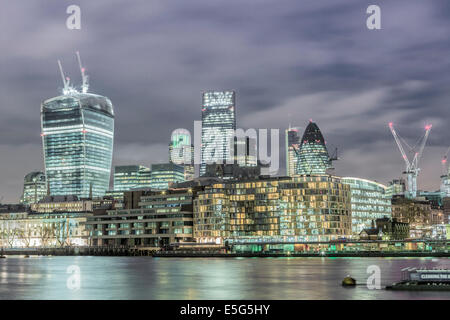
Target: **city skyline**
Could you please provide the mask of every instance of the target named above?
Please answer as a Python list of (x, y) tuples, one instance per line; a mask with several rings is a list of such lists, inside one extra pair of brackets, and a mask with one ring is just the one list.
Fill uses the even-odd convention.
[[(104, 7), (83, 1), (80, 5), (86, 13), (86, 22), (78, 33), (65, 29), (64, 14), (57, 16), (58, 5), (50, 12), (37, 7), (35, 17), (26, 23), (39, 26), (36, 31), (12, 23), (8, 27), (20, 34), (7, 48), (3, 58), (1, 98), (2, 111), (0, 143), (0, 196), (3, 202), (17, 202), (22, 192), (24, 175), (34, 170), (43, 171), (43, 157), (39, 134), (39, 105), (44, 99), (58, 95), (57, 86), (61, 86), (55, 59), (62, 58), (65, 68), (77, 83), (78, 68), (68, 57), (79, 48), (92, 78), (93, 91), (111, 98), (116, 108), (117, 129), (113, 165), (165, 163), (171, 131), (178, 128), (192, 129), (193, 121), (201, 119), (201, 90), (232, 88), (236, 90), (237, 128), (279, 128), (282, 133), (290, 124), (304, 128), (310, 118), (317, 122), (328, 141), (340, 149), (340, 161), (334, 162), (338, 176), (354, 176), (385, 182), (399, 177), (403, 168), (403, 163), (386, 123), (393, 121), (403, 136), (413, 143), (422, 133), (423, 128), (429, 121), (434, 126), (421, 163), (422, 171), (419, 177), (419, 189), (438, 190), (441, 172), (440, 161), (450, 134), (446, 129), (449, 79), (445, 72), (450, 64), (449, 58), (443, 55), (448, 42), (444, 31), (448, 29), (445, 13), (450, 11), (450, 7), (442, 1), (431, 3), (409, 2), (407, 13), (402, 11), (405, 1), (386, 5), (383, 28), (392, 30), (373, 34), (364, 28), (363, 13), (368, 4), (351, 1), (348, 5), (310, 4), (300, 7), (271, 5), (254, 14), (244, 34), (238, 34), (230, 22), (244, 23), (255, 6), (244, 2), (233, 2), (218, 15), (212, 15), (221, 7), (194, 2), (188, 6), (178, 2), (176, 7), (160, 2), (145, 14), (133, 15), (138, 21), (125, 23), (123, 30), (112, 29), (118, 34), (109, 34), (107, 21), (91, 17), (124, 17), (126, 12), (138, 13), (143, 7), (139, 5), (128, 6), (122, 11), (120, 2), (112, 2), (110, 11), (104, 12)], [(113, 40), (127, 34), (136, 34), (125, 42), (127, 50), (118, 50)], [(174, 46), (169, 44), (180, 37), (183, 23), (187, 24), (190, 37)], [(165, 20), (157, 17), (160, 11), (177, 18), (177, 26), (172, 26)], [(7, 3), (5, 13), (24, 10), (21, 4)], [(421, 21), (420, 25), (405, 25), (408, 14)], [(284, 175), (284, 147), (280, 151), (280, 175)], [(269, 19), (273, 28), (284, 33), (270, 32), (262, 22)], [(212, 30), (192, 37), (205, 24), (210, 25)], [(66, 45), (53, 44), (54, 36), (60, 36)], [(207, 46), (197, 47), (201, 40), (219, 47)], [(322, 16), (320, 23), (305, 17)], [(226, 39), (225, 43), (217, 44), (216, 37)], [(89, 41), (97, 41), (97, 48), (90, 47)], [(276, 53), (283, 54), (282, 62), (276, 59)], [(280, 146), (284, 145), (284, 135), (280, 134)], [(103, 21), (103, 26), (95, 25), (95, 20)], [(183, 18), (180, 13), (184, 10), (189, 13)], [(389, 67), (380, 72), (380, 64)], [(234, 47), (232, 51), (222, 50), (230, 46)], [(183, 51), (185, 55), (177, 55), (175, 51)], [(162, 31), (166, 39), (158, 37)], [(5, 35), (6, 42), (13, 35)], [(37, 40), (42, 46), (32, 45)], [(146, 54), (138, 54), (141, 48)], [(38, 35), (43, 29), (45, 36)]]

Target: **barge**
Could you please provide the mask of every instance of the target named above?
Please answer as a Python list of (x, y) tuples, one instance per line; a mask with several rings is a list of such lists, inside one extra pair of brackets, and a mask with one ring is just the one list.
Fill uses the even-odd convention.
[(387, 290), (397, 290), (420, 291), (450, 291), (450, 269), (437, 269), (439, 268), (429, 269), (406, 268), (401, 270), (402, 272), (402, 280), (398, 282), (386, 287)]

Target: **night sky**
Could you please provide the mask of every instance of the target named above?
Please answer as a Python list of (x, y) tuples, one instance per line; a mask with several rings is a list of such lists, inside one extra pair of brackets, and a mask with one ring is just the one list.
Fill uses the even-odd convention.
[[(424, 126), (431, 122), (433, 126), (421, 163), (422, 170), (418, 181), (420, 189), (437, 190), (442, 169), (440, 161), (450, 143), (449, 112), (450, 94), (450, 0), (398, 0), (394, 1), (334, 0), (287, 1), (283, 0), (172, 0), (86, 1), (41, 0), (37, 1), (4, 1), (0, 6), (0, 38), (2, 42), (0, 60), (0, 198), (5, 202), (17, 202), (22, 192), (23, 178), (30, 171), (44, 169), (40, 133), (40, 102), (59, 94), (62, 86), (56, 60), (61, 59), (66, 72), (77, 85), (81, 81), (75, 54), (79, 50), (90, 77), (91, 92), (108, 96), (115, 106), (116, 126), (113, 165), (167, 162), (170, 133), (177, 128), (186, 128), (193, 132), (193, 121), (201, 118), (201, 90), (236, 89), (237, 126), (241, 128), (280, 128), (280, 141), (288, 124), (305, 128), (310, 118), (317, 122), (329, 146), (338, 146), (340, 160), (335, 163), (335, 174), (373, 179), (385, 183), (400, 176), (405, 165), (388, 128), (388, 122), (393, 121), (399, 133), (412, 145), (424, 132)], [(366, 9), (371, 3), (381, 6), (381, 30), (367, 30), (366, 25)], [(66, 9), (71, 3), (81, 6), (81, 30), (66, 29)], [(284, 174), (284, 144), (281, 140), (280, 161), (280, 174)]]

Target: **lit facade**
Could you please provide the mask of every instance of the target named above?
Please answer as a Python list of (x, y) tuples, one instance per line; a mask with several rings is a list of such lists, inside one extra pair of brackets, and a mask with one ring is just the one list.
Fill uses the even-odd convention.
[(403, 179), (395, 179), (391, 181), (390, 181), (386, 191), (386, 195), (390, 198), (391, 198), (397, 195), (402, 195), (404, 194), (406, 189), (405, 180)]
[(298, 156), (297, 174), (304, 175), (323, 175), (331, 166), (331, 161), (326, 146), (324, 138), (319, 128), (316, 123), (310, 122), (306, 128), (302, 138)]
[(47, 188), (45, 175), (43, 172), (35, 171), (37, 172), (32, 172), (26, 175), (24, 179), (24, 184), (23, 193), (20, 200), (20, 203), (30, 205), (39, 201), (47, 195)]
[(392, 199), (392, 217), (398, 220), (399, 222), (408, 223), (410, 228), (410, 238), (419, 238), (432, 237), (433, 211), (430, 202), (424, 199), (409, 199), (399, 196)]
[(42, 138), (45, 167), (47, 181), (51, 195), (76, 195), (80, 197), (87, 197), (91, 195), (95, 197), (103, 196), (109, 188), (113, 147), (114, 127), (114, 117), (113, 106), (108, 98), (98, 95), (86, 93), (72, 92), (44, 101), (41, 106), (41, 120)]
[(87, 223), (87, 227), (92, 238), (92, 245), (140, 245), (150, 247), (158, 247), (167, 245), (178, 242), (193, 242), (193, 222), (192, 203), (194, 194), (191, 189), (180, 189), (176, 190), (169, 190), (161, 192), (143, 191), (124, 192), (129, 207), (117, 210), (108, 210), (106, 214), (91, 216)]
[(390, 218), (391, 216), (391, 200), (386, 193), (387, 187), (384, 185), (377, 182), (358, 178), (347, 177), (342, 178), (342, 182), (349, 185), (351, 189), (352, 230), (353, 235), (359, 235), (361, 231), (372, 227), (372, 222), (385, 217)]
[(243, 167), (252, 167), (257, 166), (257, 140), (253, 138), (245, 136), (247, 137), (234, 137), (234, 152), (233, 150), (234, 164)]
[(232, 145), (236, 128), (235, 105), (235, 91), (209, 91), (203, 93), (202, 100), (202, 126), (201, 149), (201, 156), (200, 175), (204, 175), (206, 168), (206, 164), (219, 163), (225, 163), (228, 161), (232, 161), (230, 149)]
[(114, 186), (114, 191), (127, 191), (138, 188), (150, 188), (151, 174), (150, 168), (144, 166), (138, 165), (129, 165), (125, 166), (114, 166), (114, 176), (113, 180)]
[(187, 181), (194, 179), (195, 175), (194, 160), (194, 148), (191, 142), (191, 136), (189, 131), (185, 129), (178, 129), (173, 131), (171, 137), (171, 141), (169, 145), (169, 162), (184, 166), (184, 179)]
[(53, 247), (76, 246), (84, 246), (88, 245), (89, 241), (88, 237), (89, 235), (85, 227), (86, 220), (89, 214), (85, 213), (34, 214), (25, 213), (13, 213), (9, 214), (0, 214), (0, 231), (3, 236), (0, 239), (1, 247)]
[(297, 153), (299, 150), (300, 145), (299, 128), (294, 127), (286, 130), (285, 133), (285, 140), (286, 174), (288, 176), (294, 176), (297, 172), (297, 167), (299, 159)]
[(39, 202), (31, 205), (31, 211), (39, 213), (53, 213), (76, 212), (93, 212), (93, 200), (81, 200), (74, 196), (46, 196)]
[(207, 242), (216, 241), (221, 238), (246, 237), (282, 237), (295, 241), (327, 241), (340, 238), (345, 238), (351, 236), (351, 220), (350, 187), (342, 183), (339, 178), (326, 175), (320, 176), (299, 176), (292, 178), (280, 178), (258, 179), (246, 181), (233, 181), (215, 184), (205, 188), (204, 192), (199, 192), (194, 204), (194, 237), (200, 241)]
[(185, 181), (184, 168), (183, 166), (172, 163), (164, 163), (162, 164), (152, 164), (151, 169), (151, 181), (150, 188), (155, 189), (164, 190), (169, 188), (171, 184)]

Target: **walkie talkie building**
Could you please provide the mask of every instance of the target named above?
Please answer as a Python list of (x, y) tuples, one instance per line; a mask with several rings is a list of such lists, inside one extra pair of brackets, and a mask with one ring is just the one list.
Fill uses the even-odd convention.
[[(65, 78), (61, 67), (64, 84), (63, 95), (44, 101), (41, 106), (41, 131), (46, 176), (49, 189), (51, 195), (75, 195), (79, 197), (102, 197), (109, 188), (112, 158), (114, 133), (114, 113), (111, 101), (104, 96), (87, 93), (87, 81), (83, 80), (82, 93), (69, 86), (68, 78)], [(82, 73), (84, 78), (84, 67)]]

